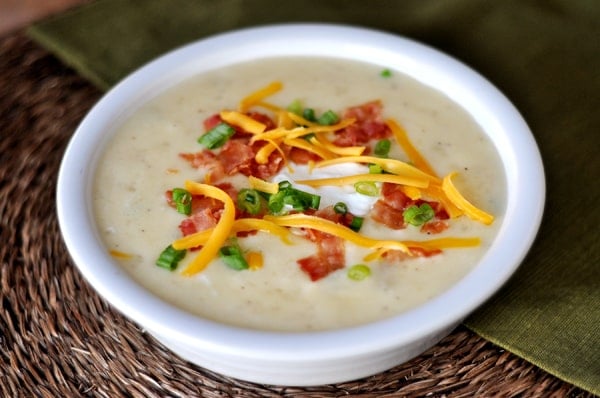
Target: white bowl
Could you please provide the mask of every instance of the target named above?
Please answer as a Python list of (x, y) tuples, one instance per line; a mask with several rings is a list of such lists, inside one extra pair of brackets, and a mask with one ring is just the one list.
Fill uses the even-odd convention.
[[(178, 355), (205, 368), (244, 380), (271, 384), (305, 386), (346, 381), (378, 373), (417, 356), (440, 340), (503, 285), (520, 264), (534, 239), (542, 217), (545, 194), (543, 166), (536, 144), (528, 127), (516, 109), (499, 91), (477, 73), (454, 59), (426, 46), (395, 35), (354, 27), (314, 24), (292, 24), (252, 28), (218, 35), (182, 47), (146, 65), (125, 79), (102, 98), (84, 119), (71, 140), (61, 165), (57, 190), (58, 217), (66, 245), (75, 263), (85, 278), (114, 307), (145, 329)], [(362, 326), (330, 331), (298, 333), (263, 332), (227, 326), (191, 315), (162, 301), (130, 278), (108, 254), (101, 240), (91, 208), (92, 183), (99, 152), (118, 124), (132, 112), (133, 106), (192, 76), (214, 68), (259, 58), (283, 55), (331, 56), (370, 62), (397, 70), (441, 91), (469, 112), (483, 128), (498, 150), (504, 166), (508, 186), (506, 212), (496, 238), (485, 257), (463, 278), (448, 290), (421, 306), (392, 318)]]

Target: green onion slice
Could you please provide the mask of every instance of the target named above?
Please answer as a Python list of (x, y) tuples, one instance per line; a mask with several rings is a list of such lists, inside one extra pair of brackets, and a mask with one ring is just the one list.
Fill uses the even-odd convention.
[(324, 113), (317, 119), (317, 123), (321, 125), (332, 125), (338, 122), (339, 118), (337, 114), (331, 110), (329, 110)]
[(391, 146), (391, 141), (388, 139), (382, 139), (376, 143), (374, 150), (374, 154), (379, 157), (384, 157), (382, 158), (388, 157)]
[(249, 266), (239, 246), (235, 245), (231, 245), (227, 246), (223, 246), (219, 251), (219, 255), (223, 262), (230, 268), (236, 270), (241, 270), (248, 269)]
[(375, 182), (371, 181), (359, 181), (354, 184), (354, 187), (356, 191), (357, 192), (364, 195), (371, 196), (375, 196), (379, 195), (379, 190)]
[(346, 204), (343, 202), (337, 202), (334, 206), (333, 208), (335, 212), (335, 213), (344, 215), (348, 212), (348, 208)]
[(235, 129), (226, 123), (221, 122), (200, 137), (197, 142), (209, 149), (215, 149), (220, 147), (224, 145), (231, 136), (235, 134)]
[(267, 205), (269, 212), (272, 214), (278, 215), (282, 213), (285, 204), (284, 203), (285, 191), (280, 190), (280, 191), (275, 194), (273, 194), (269, 197)]
[(285, 190), (293, 187), (290, 181), (285, 180), (280, 182), (279, 182), (278, 186), (280, 191)]
[(252, 215), (256, 215), (260, 212), (262, 205), (262, 198), (260, 194), (257, 190), (253, 189), (241, 189), (238, 194), (237, 198), (238, 208)]
[(287, 110), (288, 111), (295, 114), (299, 116), (302, 116), (303, 112), (303, 107), (302, 102), (298, 99), (297, 99), (288, 105)]
[(381, 71), (380, 76), (384, 78), (388, 78), (392, 76), (392, 74), (391, 70), (387, 69), (385, 69)]
[(363, 217), (355, 216), (354, 216), (350, 223), (349, 228), (356, 232), (358, 232), (361, 228), (363, 224), (364, 219)]
[(360, 281), (365, 279), (371, 275), (371, 270), (367, 265), (363, 264), (356, 264), (348, 269), (347, 274), (348, 278), (355, 281)]
[(284, 210), (284, 206), (286, 205), (290, 206), (293, 210), (302, 211), (309, 209), (318, 209), (320, 204), (320, 196), (293, 188), (291, 183), (288, 181), (283, 181), (279, 183), (279, 190), (277, 193), (270, 196), (268, 202), (267, 207), (272, 214), (281, 214)]
[(305, 119), (312, 122), (316, 122), (316, 117), (314, 109), (310, 108), (306, 108), (303, 110), (302, 117)]
[(383, 174), (383, 169), (380, 165), (374, 164), (369, 164), (368, 169), (369, 167), (369, 173), (372, 174)]
[(410, 206), (404, 211), (403, 216), (405, 222), (414, 226), (420, 226), (431, 220), (435, 216), (435, 212), (431, 206), (426, 203), (424, 203), (419, 206), (415, 205)]
[(182, 188), (175, 188), (172, 192), (172, 198), (175, 204), (177, 211), (182, 214), (187, 215), (191, 215), (192, 205), (192, 197), (191, 193), (186, 190)]
[(170, 245), (164, 249), (157, 260), (155, 265), (172, 271), (176, 269), (178, 264), (185, 256), (187, 251), (185, 249), (179, 250), (174, 249), (172, 245)]

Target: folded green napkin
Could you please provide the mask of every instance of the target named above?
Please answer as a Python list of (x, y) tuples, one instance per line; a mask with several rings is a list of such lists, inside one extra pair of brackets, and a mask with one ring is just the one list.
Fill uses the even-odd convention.
[(530, 125), (542, 152), (547, 174), (547, 202), (544, 220), (536, 242), (520, 269), (504, 288), (483, 307), (465, 321), (466, 325), (480, 335), (565, 380), (600, 395), (600, 183), (600, 162), (598, 154), (600, 147), (600, 3), (594, 0), (512, 1), (454, 0), (444, 2), (432, 0), (391, 1), (303, 0), (287, 3), (276, 0), (170, 0), (101, 0), (31, 27), (28, 32), (36, 40), (103, 89), (108, 88), (141, 64), (174, 47), (214, 33), (252, 25), (285, 22), (332, 22), (361, 25), (397, 33), (425, 42), (462, 60), (490, 79), (516, 104)]

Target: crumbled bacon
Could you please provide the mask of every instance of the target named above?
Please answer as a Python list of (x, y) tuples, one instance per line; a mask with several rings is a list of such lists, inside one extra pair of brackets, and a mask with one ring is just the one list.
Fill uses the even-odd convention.
[[(277, 151), (271, 152), (267, 164), (259, 164), (255, 159), (256, 154), (263, 144), (259, 142), (250, 145), (250, 135), (241, 129), (236, 128), (236, 134), (224, 144), (222, 148), (216, 152), (205, 150), (195, 153), (183, 153), (179, 155), (189, 162), (192, 167), (197, 168), (201, 167), (209, 171), (211, 181), (218, 181), (228, 175), (233, 175), (240, 173), (247, 176), (251, 175), (263, 179), (267, 179), (278, 173), (284, 164), (282, 155)], [(256, 112), (249, 112), (247, 115), (260, 122), (266, 125), (268, 130), (275, 127), (274, 122), (266, 115)], [(217, 124), (222, 121), (218, 113), (204, 120), (204, 125), (207, 130), (213, 127)]]
[(442, 232), (448, 228), (448, 224), (446, 222), (439, 220), (433, 220), (426, 223), (422, 226), (420, 230), (422, 233), (433, 234), (437, 234)]
[(414, 205), (419, 206), (425, 203), (429, 204), (433, 209), (435, 213), (434, 219), (424, 224), (421, 228), (421, 232), (433, 234), (442, 232), (449, 226), (443, 221), (449, 218), (448, 214), (441, 203), (433, 201), (427, 201), (422, 199), (412, 200), (404, 193), (398, 185), (387, 183), (383, 183), (382, 188), (382, 198), (377, 201), (373, 207), (371, 214), (372, 219), (393, 229), (402, 229), (406, 227), (403, 214), (407, 208)]
[(341, 146), (354, 146), (367, 144), (369, 141), (382, 139), (391, 136), (391, 131), (382, 119), (382, 111), (383, 107), (381, 101), (372, 101), (364, 104), (348, 108), (343, 114), (343, 118), (353, 118), (357, 121), (351, 125), (335, 133), (336, 137), (334, 144)]
[(319, 161), (323, 159), (319, 156), (306, 150), (294, 147), (293, 146), (290, 150), (288, 157), (291, 161), (297, 164), (307, 164), (311, 161)]
[[(306, 229), (302, 231), (304, 236), (311, 241), (317, 243), (317, 254), (301, 259), (297, 261), (303, 271), (308, 274), (312, 281), (318, 280), (339, 269), (345, 267), (345, 253), (344, 240), (334, 235), (311, 229)], [(313, 212), (306, 212), (316, 216), (337, 223), (348, 226), (354, 216), (349, 213), (343, 214), (336, 213), (332, 205)]]
[(316, 281), (327, 276), (332, 272), (345, 267), (345, 251), (344, 242), (341, 238), (325, 233), (314, 230), (312, 236), (316, 239), (317, 247), (317, 254), (303, 258), (297, 261), (301, 269), (309, 276), (312, 281)]
[(393, 229), (402, 229), (406, 227), (403, 216), (403, 210), (394, 208), (384, 201), (380, 199), (374, 205), (370, 214), (372, 219), (389, 227)]

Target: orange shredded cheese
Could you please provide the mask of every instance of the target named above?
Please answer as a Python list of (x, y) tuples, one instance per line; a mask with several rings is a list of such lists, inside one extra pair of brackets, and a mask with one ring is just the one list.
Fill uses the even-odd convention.
[(337, 146), (325, 138), (319, 135), (310, 138), (309, 141), (314, 145), (323, 147), (326, 150), (336, 155), (347, 156), (359, 156), (363, 153), (366, 148), (365, 146), (355, 146), (345, 147)]
[(323, 167), (341, 163), (363, 163), (379, 165), (383, 170), (390, 173), (421, 178), (426, 178), (432, 181), (441, 181), (436, 177), (431, 175), (405, 162), (399, 160), (387, 158), (382, 158), (371, 156), (343, 156), (333, 159), (320, 161), (316, 165), (316, 167)]
[(221, 111), (220, 116), (222, 120), (228, 123), (239, 127), (248, 132), (253, 134), (257, 134), (261, 133), (266, 129), (266, 125), (242, 113), (233, 111)]
[(279, 185), (276, 183), (268, 182), (259, 178), (252, 176), (248, 176), (248, 180), (250, 187), (259, 191), (271, 194), (276, 194), (279, 190)]
[(391, 130), (396, 140), (406, 153), (411, 162), (419, 169), (432, 176), (437, 176), (435, 172), (428, 162), (413, 145), (404, 129), (399, 123), (392, 119), (387, 119), (386, 123)]
[(375, 249), (385, 247), (396, 250), (400, 250), (408, 252), (408, 248), (400, 241), (388, 240), (380, 240), (367, 237), (352, 230), (340, 224), (318, 217), (300, 213), (291, 215), (279, 216), (265, 216), (265, 219), (281, 226), (303, 228), (308, 228), (331, 234), (354, 243), (360, 246)]
[[(192, 194), (203, 195), (222, 201), (224, 205), (224, 209), (218, 222), (210, 236), (203, 245), (198, 254), (190, 263), (182, 273), (187, 276), (193, 275), (203, 270), (217, 254), (219, 250), (229, 236), (234, 222), (236, 210), (232, 199), (226, 192), (216, 187), (206, 184), (202, 184), (187, 180), (184, 187)], [(172, 245), (177, 251), (185, 248), (180, 246), (180, 240), (176, 240)], [(193, 245), (188, 247), (194, 247), (199, 245)]]
[(239, 111), (243, 113), (248, 111), (248, 109), (255, 105), (259, 103), (264, 99), (278, 92), (283, 88), (283, 84), (279, 81), (275, 81), (265, 86), (250, 94), (241, 100), (239, 106)]
[(444, 177), (442, 184), (442, 189), (450, 201), (458, 208), (463, 211), (470, 218), (488, 225), (492, 224), (494, 220), (493, 216), (476, 207), (467, 200), (462, 195), (454, 185), (451, 179), (458, 173), (454, 172)]
[(133, 257), (133, 255), (128, 253), (122, 252), (114, 249), (110, 249), (112, 250), (109, 250), (109, 254), (115, 258), (128, 259)]
[[(251, 218), (242, 218), (234, 221), (227, 237), (228, 238), (238, 232), (255, 231), (262, 231), (270, 233), (279, 237), (285, 244), (291, 244), (289, 237), (289, 231), (285, 228), (267, 220)], [(188, 249), (202, 246), (206, 244), (211, 236), (215, 231), (215, 228), (208, 228), (208, 229), (191, 234), (177, 240), (173, 245), (174, 248), (179, 250), (184, 249)]]
[(250, 270), (257, 270), (263, 267), (264, 263), (264, 261), (262, 253), (258, 252), (251, 251), (246, 254), (246, 260), (248, 264)]
[(327, 186), (327, 185), (332, 186), (351, 185), (357, 182), (367, 181), (374, 182), (386, 182), (403, 185), (411, 186), (419, 188), (427, 188), (429, 185), (429, 180), (422, 178), (400, 176), (391, 174), (359, 174), (340, 177), (309, 180), (298, 180), (297, 183), (314, 187)]

